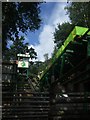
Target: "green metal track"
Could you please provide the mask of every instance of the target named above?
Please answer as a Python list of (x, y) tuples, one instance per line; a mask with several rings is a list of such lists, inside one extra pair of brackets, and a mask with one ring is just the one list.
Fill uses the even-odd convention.
[[(72, 41), (74, 41), (74, 39), (77, 36), (83, 37), (83, 35), (85, 35), (87, 33), (88, 35), (90, 35), (90, 31), (89, 31), (89, 28), (85, 28), (85, 27), (79, 27), (79, 26), (75, 26), (74, 29), (71, 32), (61, 47), (58, 49), (58, 51), (56, 52), (55, 56), (52, 58), (51, 63), (47, 67), (44, 72), (42, 74), (40, 78), (40, 81), (44, 78), (45, 75), (47, 74), (47, 73), (57, 60), (62, 54), (67, 46), (68, 46), (68, 44)], [(88, 33), (87, 32), (88, 32)]]

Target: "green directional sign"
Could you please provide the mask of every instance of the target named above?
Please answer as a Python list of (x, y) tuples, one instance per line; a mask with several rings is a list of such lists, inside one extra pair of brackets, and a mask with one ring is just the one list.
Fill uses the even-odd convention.
[(21, 63), (22, 67), (25, 67), (26, 65), (24, 61)]
[(29, 62), (27, 61), (18, 61), (18, 68), (29, 68)]

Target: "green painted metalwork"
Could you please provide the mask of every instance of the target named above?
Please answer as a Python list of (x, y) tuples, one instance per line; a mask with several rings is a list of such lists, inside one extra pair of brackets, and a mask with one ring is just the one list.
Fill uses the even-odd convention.
[(88, 40), (87, 51), (87, 56), (90, 56), (90, 36), (88, 36)]
[(61, 63), (60, 73), (61, 77), (63, 73), (63, 70), (65, 62), (65, 57), (66, 57), (64, 53), (62, 56)]
[(90, 31), (86, 34), (89, 35), (90, 35)]
[(42, 80), (42, 79), (49, 70), (53, 65), (56, 61), (62, 54), (65, 50), (65, 49), (71, 41), (74, 41), (74, 39), (76, 36), (80, 36), (81, 37), (88, 32), (88, 33), (89, 34), (90, 34), (90, 30), (89, 33), (88, 30), (90, 29), (88, 28), (76, 26), (75, 27), (71, 32), (63, 44), (58, 50), (55, 55), (52, 59), (51, 61), (52, 61), (45, 70), (42, 74), (40, 80)]

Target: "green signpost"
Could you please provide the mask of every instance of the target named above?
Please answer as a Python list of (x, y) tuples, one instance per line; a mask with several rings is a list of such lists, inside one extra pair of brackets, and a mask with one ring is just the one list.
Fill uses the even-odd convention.
[(17, 54), (18, 60), (18, 65), (19, 73), (21, 68), (23, 72), (23, 75), (25, 71), (26, 73), (27, 79), (28, 77), (29, 71), (28, 73), (29, 67), (29, 61), (30, 55), (26, 54)]

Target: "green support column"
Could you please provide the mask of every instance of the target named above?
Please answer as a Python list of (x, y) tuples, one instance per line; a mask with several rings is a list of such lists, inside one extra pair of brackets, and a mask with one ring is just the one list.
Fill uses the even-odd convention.
[(90, 34), (88, 37), (88, 41), (87, 50), (87, 56), (90, 57)]
[(28, 79), (29, 73), (29, 69), (27, 69), (27, 75), (26, 75)]
[[(88, 35), (87, 38), (87, 43), (88, 41), (87, 46), (87, 57), (90, 57), (90, 35)], [(90, 67), (90, 64), (87, 65), (87, 71)]]
[[(90, 33), (87, 37), (87, 57), (90, 57)], [(85, 92), (84, 94), (84, 98), (86, 102), (84, 104), (84, 109), (86, 113), (88, 110), (88, 102), (87, 104), (88, 93)], [(86, 68), (87, 70), (90, 69), (90, 64), (87, 64)], [(88, 78), (89, 75), (85, 76)]]
[(62, 56), (61, 62), (60, 75), (61, 77), (63, 74), (63, 70), (65, 62), (65, 52)]

